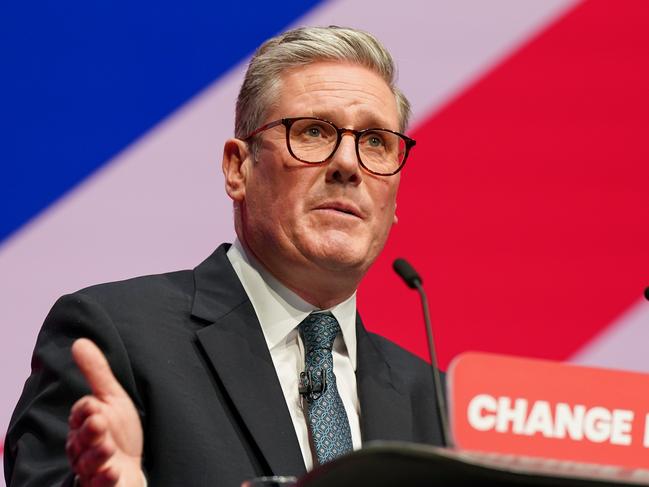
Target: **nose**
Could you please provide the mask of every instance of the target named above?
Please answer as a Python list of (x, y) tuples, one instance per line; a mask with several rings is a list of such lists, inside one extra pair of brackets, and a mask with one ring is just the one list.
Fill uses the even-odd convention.
[(343, 132), (341, 141), (337, 149), (332, 156), (327, 167), (327, 181), (338, 182), (337, 183), (358, 185), (361, 181), (360, 165), (357, 156), (355, 142), (355, 135), (351, 132)]

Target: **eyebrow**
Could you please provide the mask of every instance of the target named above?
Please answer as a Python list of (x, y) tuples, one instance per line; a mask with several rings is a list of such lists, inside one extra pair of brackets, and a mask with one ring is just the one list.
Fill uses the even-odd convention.
[[(376, 113), (368, 110), (361, 109), (356, 114), (357, 118), (361, 121), (360, 127), (355, 127), (356, 129), (375, 128), (385, 128), (393, 130), (399, 130), (398, 127), (393, 128), (385, 121), (376, 116)], [(322, 111), (311, 111), (312, 116), (333, 122), (339, 126), (343, 125), (338, 122), (339, 118), (338, 115), (341, 113), (334, 111), (329, 111), (326, 110)]]

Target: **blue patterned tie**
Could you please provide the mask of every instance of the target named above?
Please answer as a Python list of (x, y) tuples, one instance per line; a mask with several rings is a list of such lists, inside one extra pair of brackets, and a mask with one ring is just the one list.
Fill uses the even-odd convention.
[(311, 391), (307, 394), (308, 412), (308, 422), (318, 463), (322, 464), (346, 453), (351, 452), (353, 448), (349, 423), (347, 415), (337, 389), (336, 380), (333, 369), (333, 361), (332, 350), (334, 339), (340, 331), (340, 327), (335, 317), (328, 313), (312, 313), (298, 326), (305, 346), (305, 371), (302, 375), (301, 384), (311, 383)]

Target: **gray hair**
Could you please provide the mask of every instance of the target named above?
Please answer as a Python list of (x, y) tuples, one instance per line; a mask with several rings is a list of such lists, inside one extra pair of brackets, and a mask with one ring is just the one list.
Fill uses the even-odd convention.
[(319, 61), (337, 61), (348, 62), (365, 67), (379, 75), (391, 89), (396, 99), (399, 119), (399, 131), (405, 131), (410, 114), (410, 105), (407, 99), (395, 85), (396, 70), (394, 62), (389, 52), (372, 34), (356, 29), (331, 26), (329, 27), (302, 27), (284, 33), (268, 40), (258, 48), (250, 62), (237, 100), (235, 122), (235, 136), (242, 139), (263, 124), (273, 101), (277, 99), (277, 91), (282, 73), (286, 70)]

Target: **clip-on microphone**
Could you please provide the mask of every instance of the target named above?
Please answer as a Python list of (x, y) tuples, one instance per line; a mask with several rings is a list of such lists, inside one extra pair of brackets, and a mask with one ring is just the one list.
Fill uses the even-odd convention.
[(309, 402), (317, 399), (323, 395), (327, 388), (327, 383), (326, 374), (320, 369), (316, 369), (315, 374), (317, 380), (315, 380), (311, 371), (300, 372), (300, 374), (298, 386), (299, 394)]

